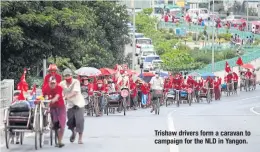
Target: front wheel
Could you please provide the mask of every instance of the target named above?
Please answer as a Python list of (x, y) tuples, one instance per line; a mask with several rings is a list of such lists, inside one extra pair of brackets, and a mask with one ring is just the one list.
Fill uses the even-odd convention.
[(191, 106), (192, 99), (191, 98), (191, 94), (188, 94), (188, 96), (189, 106)]

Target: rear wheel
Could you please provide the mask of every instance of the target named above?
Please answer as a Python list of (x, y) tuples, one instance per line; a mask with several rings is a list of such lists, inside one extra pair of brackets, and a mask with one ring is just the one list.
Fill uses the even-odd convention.
[(5, 136), (6, 148), (9, 149), (10, 137), (10, 135), (11, 131), (10, 133), (7, 127), (7, 124), (5, 124)]
[(24, 132), (21, 132), (20, 135), (20, 143), (22, 146), (24, 137)]

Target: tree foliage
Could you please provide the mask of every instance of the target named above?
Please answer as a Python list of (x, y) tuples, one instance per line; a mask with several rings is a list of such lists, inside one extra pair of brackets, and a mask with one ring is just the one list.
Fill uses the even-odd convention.
[(156, 27), (157, 23), (157, 19), (153, 17), (148, 14), (149, 10), (144, 9), (143, 12), (138, 13), (136, 17), (136, 25), (139, 31), (145, 34), (145, 35), (153, 40), (153, 44), (155, 47), (157, 54), (161, 56), (162, 60), (164, 61), (163, 66), (164, 70), (174, 71), (178, 71), (195, 69), (201, 67), (202, 64), (199, 62), (195, 62), (193, 57), (189, 54), (190, 48), (181, 44), (181, 39), (176, 38), (176, 37), (173, 33), (168, 30), (161, 29), (157, 30)]
[(41, 66), (43, 57), (47, 58), (52, 57), (53, 61), (57, 58), (59, 60), (65, 59), (65, 64), (71, 64), (76, 68), (83, 66), (91, 66), (99, 68), (112, 66), (116, 63), (121, 63), (124, 52), (124, 45), (130, 41), (126, 36), (128, 32), (127, 27), (128, 18), (125, 6), (118, 5), (114, 2), (100, 2), (68, 1), (64, 2), (58, 1), (19, 1), (14, 2), (10, 1), (8, 2), (1, 2), (1, 16), (2, 20), (1, 31), (1, 51), (1, 72), (1, 78), (17, 78), (17, 75), (21, 72), (24, 67), (31, 68), (31, 73), (35, 71), (36, 67)]

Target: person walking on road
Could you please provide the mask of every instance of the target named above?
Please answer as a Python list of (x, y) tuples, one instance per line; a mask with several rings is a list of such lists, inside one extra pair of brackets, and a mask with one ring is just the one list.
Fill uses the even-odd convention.
[(63, 97), (62, 95), (63, 91), (62, 87), (58, 85), (56, 78), (53, 76), (49, 78), (49, 85), (46, 85), (42, 91), (43, 95), (44, 96), (51, 100), (50, 105), (50, 111), (52, 120), (53, 128), (53, 129), (58, 130), (58, 144), (55, 146), (60, 148), (64, 146), (64, 145), (62, 142), (64, 132), (65, 128), (66, 118), (66, 109)]
[(79, 80), (72, 78), (72, 71), (69, 69), (65, 69), (63, 73), (64, 79), (60, 84), (63, 88), (65, 97), (64, 98), (67, 104), (67, 109), (68, 107), (67, 113), (67, 117), (68, 119), (67, 124), (68, 128), (72, 131), (72, 134), (69, 141), (74, 142), (76, 137), (77, 132), (79, 134), (78, 143), (79, 144), (83, 144), (82, 138), (84, 129), (84, 109), (85, 103), (83, 95), (81, 93), (81, 89)]

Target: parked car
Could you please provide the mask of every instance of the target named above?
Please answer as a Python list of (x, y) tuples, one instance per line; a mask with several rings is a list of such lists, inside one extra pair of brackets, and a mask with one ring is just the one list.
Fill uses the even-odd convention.
[(148, 55), (148, 57), (147, 55), (143, 61), (144, 72), (150, 72), (148, 71), (152, 70), (152, 61), (155, 60), (160, 60), (160, 56), (156, 55)]
[(156, 55), (156, 52), (154, 51), (143, 51), (138, 59), (138, 63), (139, 65), (142, 61), (143, 62), (144, 59), (148, 56), (152, 55)]

